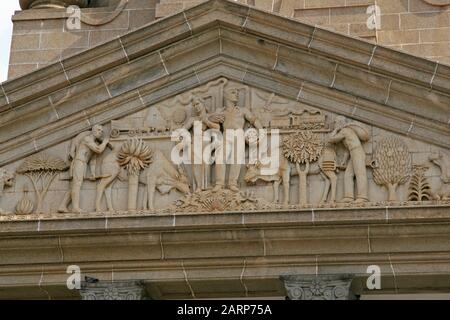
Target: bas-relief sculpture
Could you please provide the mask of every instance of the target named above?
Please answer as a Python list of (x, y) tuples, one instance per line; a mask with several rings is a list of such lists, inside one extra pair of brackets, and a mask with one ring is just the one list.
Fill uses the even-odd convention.
[[(398, 205), (436, 204), (450, 200), (450, 157), (439, 149), (427, 155), (428, 163), (413, 163), (408, 146), (401, 137), (386, 133), (373, 137), (370, 126), (259, 90), (219, 78), (219, 79), (134, 114), (79, 134), (70, 141), (67, 161), (46, 151), (28, 157), (16, 169), (17, 176), (29, 177), (35, 194), (35, 202), (26, 185), (14, 205), (16, 216), (25, 217), (41, 214), (47, 192), (58, 176), (61, 181), (69, 181), (70, 187), (60, 199), (50, 199), (60, 203), (58, 210), (62, 218), (66, 214), (91, 214), (107, 212), (119, 214), (147, 213), (247, 211), (320, 207), (331, 208), (383, 206), (392, 203)], [(271, 164), (258, 161), (249, 164), (251, 143), (259, 144), (258, 137), (249, 137), (245, 142), (245, 165), (218, 161), (217, 154), (226, 159), (237, 150), (211, 143), (211, 150), (216, 156), (212, 161), (177, 165), (170, 158), (172, 149), (180, 145), (170, 137), (173, 131), (182, 128), (193, 134), (195, 130), (195, 122), (200, 123), (200, 129), (224, 134), (227, 129), (278, 129), (281, 144), (267, 151), (278, 155), (279, 167), (268, 175), (266, 168)], [(81, 195), (89, 184), (89, 190), (96, 190), (96, 195), (88, 201), (80, 200)], [(441, 171), (439, 186), (428, 169), (434, 165)], [(2, 187), (11, 185), (14, 176), (3, 171)], [(113, 197), (113, 189), (120, 193), (126, 201), (116, 201)], [(204, 149), (210, 141), (201, 140), (200, 144)], [(406, 191), (398, 187), (407, 183)], [(312, 184), (321, 186), (318, 192)], [(115, 187), (118, 180), (121, 188)]]
[(72, 212), (80, 212), (84, 211), (80, 207), (80, 193), (88, 164), (91, 164), (91, 179), (95, 180), (95, 167), (94, 162), (92, 162), (94, 156), (102, 153), (105, 149), (109, 142), (109, 138), (104, 138), (104, 131), (103, 127), (99, 125), (95, 125), (90, 132), (83, 132), (73, 139), (70, 148), (69, 158), (72, 162), (70, 167), (71, 185), (71, 190), (66, 193), (58, 211), (62, 213), (69, 212), (68, 205), (72, 202)]
[(450, 156), (441, 152), (440, 153), (431, 155), (429, 159), (434, 164), (440, 168), (441, 172), (442, 187), (438, 191), (435, 196), (437, 200), (450, 200)]
[[(14, 182), (14, 174), (10, 172), (6, 169), (2, 168), (0, 168), (0, 201), (4, 193), (4, 189), (7, 187), (12, 187)], [(0, 208), (0, 214), (7, 214), (8, 212)]]

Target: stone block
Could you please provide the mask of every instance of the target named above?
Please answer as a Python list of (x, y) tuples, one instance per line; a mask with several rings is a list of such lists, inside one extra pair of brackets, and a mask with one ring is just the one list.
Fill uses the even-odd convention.
[(12, 51), (26, 50), (33, 49), (39, 49), (40, 47), (40, 34), (26, 34), (22, 35), (16, 35), (12, 37), (11, 50)]
[(332, 23), (338, 23), (336, 22), (331, 22), (330, 17), (330, 9), (318, 9), (298, 10), (296, 9), (294, 12), (294, 18), (306, 23), (313, 24), (320, 24), (318, 25), (324, 24), (328, 25)]
[(408, 12), (408, 0), (398, 0), (394, 1), (390, 0), (377, 0), (376, 3), (380, 8), (381, 12), (381, 14), (404, 13)]
[(380, 30), (377, 34), (379, 42), (380, 43), (384, 45), (398, 44), (419, 43), (420, 41), (420, 37), (419, 33), (415, 30), (399, 31), (386, 31)]

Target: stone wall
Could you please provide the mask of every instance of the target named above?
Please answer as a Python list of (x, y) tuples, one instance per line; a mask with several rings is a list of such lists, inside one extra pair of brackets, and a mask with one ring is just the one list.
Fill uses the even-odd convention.
[[(66, 23), (67, 16), (66, 10), (56, 9), (38, 9), (21, 11), (17, 12), (13, 18), (14, 25), (11, 49), (9, 78), (20, 76), (47, 65), (117, 37), (150, 22), (155, 20), (155, 8), (157, 0), (129, 0), (128, 4), (118, 16), (110, 22), (96, 26), (81, 23), (81, 28), (77, 30), (68, 30)], [(83, 15), (99, 20), (112, 15), (115, 6), (101, 7), (105, 2), (98, 2), (94, 3), (100, 7), (82, 9)]]
[[(238, 0), (268, 11), (274, 12), (352, 36), (360, 37), (399, 50), (404, 50), (415, 55), (450, 64), (450, 5), (440, 6), (428, 4), (426, 0)], [(19, 12), (13, 17), (14, 27), (10, 65), (9, 78), (19, 76), (128, 32), (156, 19), (164, 17), (198, 4), (203, 0), (130, 0), (127, 6), (120, 15), (111, 22), (98, 26), (90, 26), (82, 23), (81, 29), (73, 31), (67, 30), (65, 10), (30, 10)], [(103, 7), (109, 2), (105, 0), (98, 0), (92, 4), (94, 8), (82, 9), (84, 15), (95, 18), (103, 18), (109, 15), (119, 0), (109, 1), (110, 7)], [(370, 16), (367, 9), (376, 4), (380, 10), (380, 23), (379, 30), (367, 28), (367, 22)]]

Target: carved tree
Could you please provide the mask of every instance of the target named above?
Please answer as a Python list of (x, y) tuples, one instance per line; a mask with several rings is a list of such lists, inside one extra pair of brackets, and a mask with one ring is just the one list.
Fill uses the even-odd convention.
[(374, 181), (378, 184), (387, 187), (389, 192), (388, 201), (397, 201), (398, 197), (396, 191), (398, 186), (407, 182), (410, 177), (411, 171), (411, 157), (408, 148), (404, 142), (398, 138), (394, 137), (388, 137), (379, 142), (374, 153), (374, 171), (373, 169)]
[(433, 198), (432, 193), (431, 187), (424, 173), (428, 170), (428, 167), (423, 165), (413, 165), (413, 174), (410, 183), (408, 193), (408, 201), (429, 201)]
[(17, 172), (26, 176), (31, 180), (34, 189), (36, 193), (36, 213), (42, 213), (42, 204), (50, 186), (54, 179), (59, 173), (67, 170), (69, 166), (66, 162), (59, 158), (43, 153), (36, 154), (26, 159), (17, 170)]
[(117, 158), (119, 165), (123, 167), (127, 170), (129, 179), (128, 196), (128, 210), (136, 210), (137, 206), (137, 202), (139, 178), (140, 171), (146, 168), (153, 160), (153, 151), (144, 143), (142, 139), (134, 138), (126, 141), (122, 146), (118, 154)]
[[(322, 153), (323, 147), (323, 143), (319, 135), (316, 134), (311, 131), (299, 131), (286, 137), (283, 142), (283, 154), (291, 162), (295, 163), (299, 178), (299, 205), (307, 205), (307, 195), (306, 191), (307, 187), (307, 178), (310, 168), (310, 163), (317, 161)], [(305, 169), (302, 170), (301, 165), (305, 163)]]

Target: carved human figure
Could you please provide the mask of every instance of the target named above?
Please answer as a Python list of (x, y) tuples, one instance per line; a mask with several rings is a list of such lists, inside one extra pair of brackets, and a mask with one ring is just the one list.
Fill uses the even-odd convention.
[[(87, 167), (93, 155), (100, 154), (104, 151), (109, 142), (109, 138), (104, 139), (104, 128), (100, 125), (95, 125), (90, 132), (86, 132), (82, 133), (72, 140), (70, 156), (72, 160), (70, 170), (70, 174), (72, 178), (71, 185), (71, 190), (66, 193), (59, 209), (58, 212), (69, 212), (68, 205), (72, 202), (73, 212), (80, 212), (84, 211), (80, 207), (80, 193)], [(91, 174), (95, 177), (95, 171), (91, 166)]]
[[(199, 96), (194, 96), (192, 100), (192, 106), (196, 116), (191, 117), (184, 125), (184, 129), (191, 131), (193, 131), (194, 125), (196, 121), (200, 121), (202, 125), (202, 134), (206, 129), (211, 129), (220, 130), (220, 125), (218, 122), (214, 122), (209, 119), (206, 107), (204, 101)], [(192, 169), (194, 180), (194, 187), (196, 192), (204, 191), (208, 187), (207, 178), (208, 180), (210, 165), (201, 159), (201, 164), (197, 164), (194, 157), (198, 156), (202, 156), (202, 154), (200, 155), (195, 154), (195, 150), (194, 145), (195, 141), (192, 138), (192, 148), (191, 146), (192, 155), (191, 159), (192, 163)], [(207, 141), (202, 140), (202, 153)]]
[[(14, 182), (14, 174), (3, 168), (0, 168), (0, 199), (3, 194), (4, 188), (7, 187), (12, 187), (12, 186)], [(8, 213), (0, 208), (0, 215), (2, 214), (6, 214)]]
[[(239, 90), (236, 88), (231, 88), (226, 90), (224, 95), (226, 106), (224, 111), (219, 115), (223, 116), (223, 128), (225, 135), (227, 130), (243, 129), (247, 120), (248, 122), (258, 129), (262, 129), (260, 122), (248, 108), (239, 106)], [(238, 181), (242, 164), (235, 163), (234, 159), (230, 159), (233, 154), (237, 154), (237, 144), (233, 143), (234, 149), (226, 145), (226, 143), (222, 143), (217, 146), (216, 151), (216, 155), (222, 155), (222, 164), (219, 164), (216, 159), (216, 183), (213, 191), (217, 192), (225, 187), (226, 167), (226, 163), (231, 161), (229, 173), (228, 188), (232, 191), (239, 192)]]
[[(343, 202), (350, 202), (354, 201), (357, 203), (368, 201), (368, 182), (366, 166), (366, 155), (361, 142), (365, 142), (369, 140), (369, 133), (362, 127), (355, 123), (346, 123), (344, 116), (337, 116), (335, 120), (335, 128), (329, 139), (329, 143), (336, 144), (342, 142), (348, 151), (343, 162), (346, 163), (348, 159), (345, 172), (344, 193), (344, 197)], [(356, 178), (357, 193), (356, 200), (354, 194), (355, 183), (353, 182)]]

